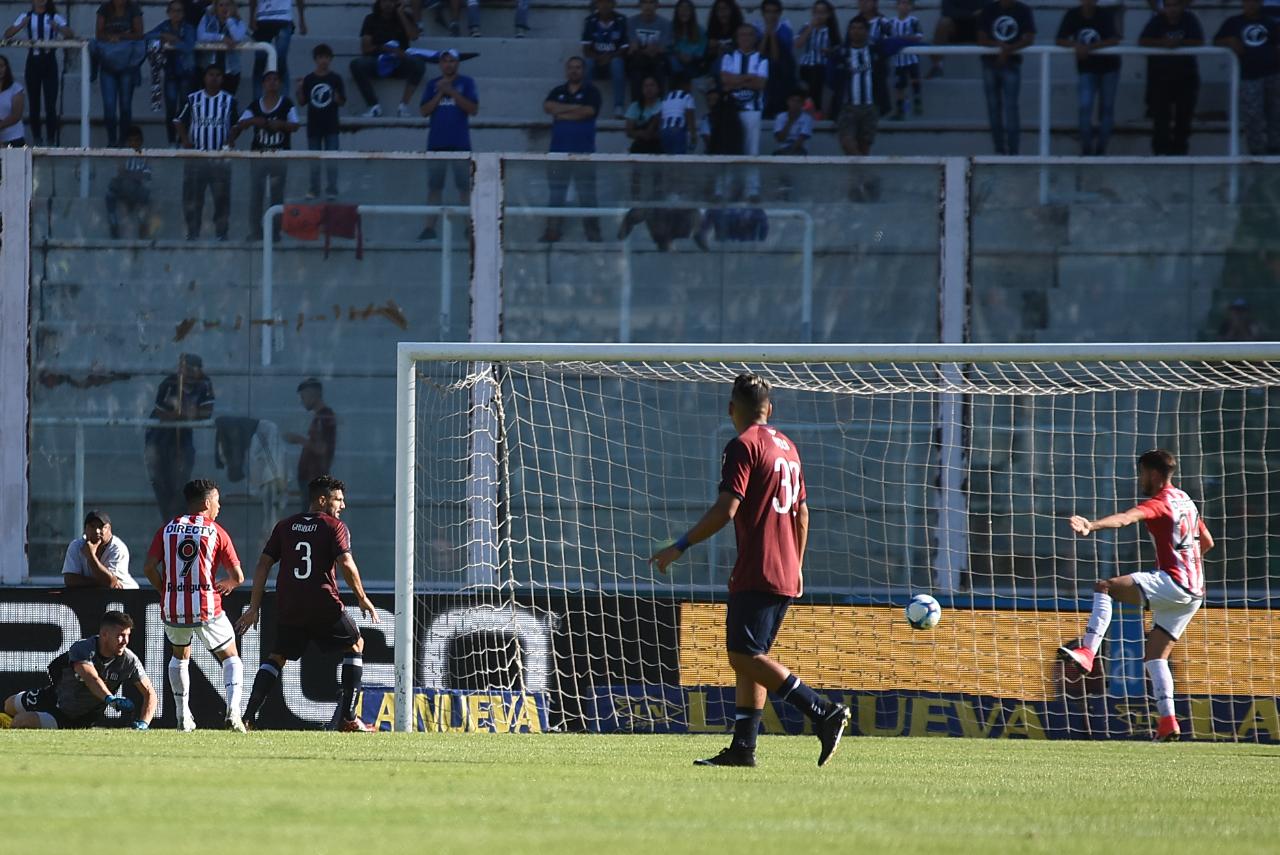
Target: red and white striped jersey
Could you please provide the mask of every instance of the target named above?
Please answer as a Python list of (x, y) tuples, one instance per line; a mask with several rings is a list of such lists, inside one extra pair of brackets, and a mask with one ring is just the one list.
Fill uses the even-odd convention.
[(1196, 505), (1184, 491), (1169, 485), (1150, 499), (1137, 505), (1156, 548), (1159, 569), (1166, 573), (1181, 587), (1195, 596), (1204, 597), (1204, 570), (1199, 535), (1203, 525)]
[(199, 625), (214, 619), (222, 613), (221, 595), (214, 587), (215, 572), (219, 567), (228, 568), (239, 566), (240, 562), (231, 539), (225, 530), (214, 521), (197, 514), (178, 516), (156, 532), (147, 557), (159, 560), (164, 585), (161, 598), (162, 618), (166, 624), (185, 626)]

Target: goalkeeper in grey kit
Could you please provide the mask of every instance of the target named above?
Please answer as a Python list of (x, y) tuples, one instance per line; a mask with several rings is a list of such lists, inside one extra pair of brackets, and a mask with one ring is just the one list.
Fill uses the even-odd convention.
[(135, 712), (135, 703), (119, 693), (124, 683), (132, 683), (142, 695), (142, 705), (130, 724), (134, 729), (147, 730), (156, 709), (157, 697), (140, 660), (128, 647), (134, 620), (120, 611), (108, 611), (102, 616), (99, 634), (78, 641), (48, 665), (49, 683), (43, 687), (18, 693), (6, 699), (4, 707), (13, 728), (46, 729), (76, 729), (93, 727), (99, 717), (108, 706), (127, 716)]

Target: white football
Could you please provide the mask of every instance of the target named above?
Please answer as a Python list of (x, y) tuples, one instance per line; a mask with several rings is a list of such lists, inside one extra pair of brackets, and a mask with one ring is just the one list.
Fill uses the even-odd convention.
[(905, 611), (907, 621), (914, 630), (928, 630), (934, 628), (939, 622), (942, 614), (940, 605), (936, 599), (926, 594), (918, 594), (913, 597), (907, 605)]

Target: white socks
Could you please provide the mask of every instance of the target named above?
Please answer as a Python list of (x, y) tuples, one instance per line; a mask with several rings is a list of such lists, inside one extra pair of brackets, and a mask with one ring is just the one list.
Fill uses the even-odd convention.
[(1109, 594), (1096, 592), (1093, 599), (1092, 610), (1087, 628), (1082, 640), (1083, 646), (1088, 647), (1096, 656), (1112, 618), (1112, 599)]
[(240, 656), (231, 656), (223, 661), (224, 683), (226, 694), (228, 717), (238, 718), (241, 716), (242, 700), (243, 664)]
[(183, 659), (171, 658), (168, 663), (168, 673), (175, 704), (175, 713), (178, 729), (185, 729), (191, 721), (188, 699), (189, 693), (189, 659)]
[(1173, 687), (1173, 678), (1167, 661), (1162, 658), (1145, 662), (1144, 666), (1151, 683), (1152, 691), (1160, 717), (1174, 716)]

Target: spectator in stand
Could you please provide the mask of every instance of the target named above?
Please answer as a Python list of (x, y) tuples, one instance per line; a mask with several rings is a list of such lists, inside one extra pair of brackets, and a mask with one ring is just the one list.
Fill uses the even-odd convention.
[(222, 89), (235, 98), (241, 78), (242, 61), (240, 51), (233, 48), (248, 39), (248, 27), (240, 18), (234, 0), (216, 0), (215, 4), (205, 13), (197, 30), (197, 41), (203, 43), (223, 43), (230, 49), (223, 51), (202, 51), (200, 62), (206, 66), (213, 65), (222, 70)]
[[(331, 46), (321, 43), (313, 49), (314, 70), (305, 77), (299, 85), (297, 96), (298, 104), (307, 108), (307, 133), (308, 149), (312, 151), (335, 151), (339, 149), (339, 108), (346, 103), (345, 85), (341, 76), (331, 70), (333, 52)], [(326, 198), (333, 199), (338, 196), (337, 166), (331, 161), (326, 170), (327, 178), (325, 192)], [(320, 195), (321, 165), (319, 161), (312, 161), (308, 198), (315, 198)]]
[(109, 516), (104, 512), (92, 509), (84, 520), (83, 535), (73, 540), (67, 549), (62, 570), (64, 583), (67, 588), (79, 588), (88, 587), (136, 590), (139, 586), (129, 573), (130, 554), (126, 544), (114, 534)]
[[(182, 493), (194, 466), (195, 451), (191, 428), (148, 427), (144, 441), (144, 458), (158, 507), (163, 519), (167, 521), (185, 512), (187, 502)], [(211, 380), (203, 372), (201, 356), (188, 353), (180, 355), (177, 373), (168, 375), (159, 385), (150, 419), (168, 422), (185, 422), (211, 419), (216, 400)], [(192, 94), (191, 100), (206, 95), (211, 101), (229, 97), (217, 88), (221, 83), (221, 71), (213, 67), (206, 75), (206, 89)]]
[(96, 15), (96, 48), (99, 64), (99, 80), (109, 147), (120, 144), (119, 131), (132, 125), (132, 102), (133, 92), (140, 79), (138, 68), (145, 55), (141, 7), (130, 0), (109, 0), (98, 7)]
[[(530, 0), (516, 0), (515, 9), (514, 38), (524, 38), (529, 31), (528, 20), (529, 4)], [(482, 35), (480, 27), (480, 0), (467, 0), (467, 16), (469, 33), (470, 37), (478, 37)]]
[(150, 235), (150, 185), (152, 171), (147, 159), (141, 156), (143, 145), (143, 134), (140, 127), (132, 126), (125, 133), (126, 145), (136, 153), (122, 162), (116, 175), (109, 182), (104, 201), (112, 240), (120, 238), (119, 208), (123, 207), (137, 221), (137, 237), (144, 240)]
[[(251, 150), (258, 153), (287, 151), (291, 149), (291, 135), (299, 129), (300, 121), (293, 100), (281, 94), (282, 81), (279, 71), (265, 71), (262, 82), (263, 94), (261, 98), (252, 102), (241, 115), (231, 134), (230, 145), (246, 128), (253, 128)], [(268, 199), (267, 206), (283, 205), (288, 160), (283, 158), (256, 158), (250, 163), (249, 241), (261, 241), (263, 236), (264, 191)], [(280, 241), (281, 219), (275, 216), (272, 226), (274, 242)]]
[[(223, 89), (223, 72), (217, 65), (210, 65), (203, 74), (204, 88), (189, 95), (182, 111), (175, 120), (180, 132), (183, 147), (200, 151), (220, 151), (228, 146), (233, 125), (238, 115), (235, 99)], [(188, 240), (197, 240), (201, 228), (205, 191), (211, 191), (214, 202), (214, 222), (217, 239), (224, 242), (228, 238), (230, 194), (230, 164), (223, 159), (184, 159), (183, 170), (183, 203)], [(171, 506), (170, 518), (181, 513), (185, 501), (175, 501)], [(176, 494), (189, 478), (189, 470), (172, 485)]]
[(646, 75), (641, 82), (641, 97), (630, 104), (625, 114), (625, 133), (627, 138), (632, 141), (628, 152), (634, 154), (663, 154), (661, 138), (661, 121), (663, 94), (661, 83), (655, 75)]
[(350, 67), (352, 77), (367, 106), (364, 117), (375, 118), (383, 114), (371, 81), (376, 77), (388, 77), (406, 80), (401, 100), (397, 108), (397, 116), (403, 118), (412, 117), (410, 101), (425, 72), (424, 58), (406, 53), (411, 42), (421, 34), (409, 13), (409, 7), (395, 0), (375, 0), (372, 12), (365, 17), (361, 31), (361, 56), (351, 60)]
[(889, 115), (892, 108), (890, 89), (890, 70), (889, 61), (884, 51), (884, 42), (889, 33), (890, 20), (881, 13), (878, 7), (878, 0), (859, 0), (859, 14), (868, 23), (868, 44), (871, 50), (873, 65), (873, 74), (874, 100), (881, 117)]
[[(544, 110), (552, 119), (550, 151), (554, 153), (594, 153), (596, 143), (596, 122), (601, 106), (601, 94), (586, 78), (586, 61), (580, 57), (572, 57), (565, 64), (567, 82), (551, 90), (544, 102)], [(596, 207), (596, 183), (593, 165), (588, 163), (571, 164), (552, 162), (548, 164), (549, 205), (557, 207), (565, 205), (570, 184), (574, 185), (579, 206)], [(549, 218), (541, 241), (550, 243), (559, 241), (561, 237), (559, 218)], [(584, 231), (588, 241), (600, 241), (599, 221), (594, 218), (584, 218)]]
[[(429, 81), (425, 89), (421, 105), (421, 114), (429, 119), (430, 125), (427, 140), (427, 152), (470, 152), (469, 118), (477, 114), (479, 106), (478, 87), (471, 77), (458, 74), (459, 52), (451, 48), (442, 52), (439, 58), (441, 76)], [(452, 174), (454, 184), (464, 202), (469, 198), (470, 184), (470, 163), (465, 160), (430, 160), (427, 167), (428, 189), (428, 205), (441, 204), (447, 172)], [(436, 239), (435, 218), (431, 217), (419, 236), (420, 241)], [(324, 475), (329, 470), (325, 469), (319, 473)]]
[(835, 8), (826, 0), (816, 0), (812, 7), (810, 21), (797, 33), (794, 47), (799, 56), (799, 75), (820, 118), (831, 111), (831, 105), (827, 103), (831, 94), (826, 84), (829, 59), (832, 51), (840, 49), (840, 33)]
[(686, 154), (696, 149), (697, 139), (696, 133), (697, 123), (695, 104), (688, 79), (681, 74), (676, 74), (673, 78), (671, 87), (663, 97), (661, 115), (661, 130), (660, 134), (663, 154)]
[[(30, 95), (30, 122), (33, 133), (33, 145), (58, 144), (60, 124), (58, 113), (59, 74), (57, 62), (57, 50), (53, 48), (33, 48), (28, 50), (24, 73), (25, 90)], [(30, 10), (20, 14), (3, 35), (4, 39), (18, 38), (34, 41), (76, 38), (63, 16), (57, 12), (52, 0), (32, 0)], [(47, 136), (42, 131), (42, 105), (45, 120), (43, 126)]]
[[(1113, 128), (1115, 103), (1121, 60), (1115, 56), (1090, 56), (1097, 50), (1119, 44), (1120, 40), (1111, 9), (1099, 8), (1097, 0), (1080, 0), (1080, 5), (1064, 14), (1056, 36), (1058, 46), (1074, 48), (1078, 73), (1079, 131), (1082, 156), (1103, 155)], [(1095, 132), (1093, 120), (1095, 102), (1098, 106), (1098, 126)]]
[(1240, 58), (1240, 116), (1249, 153), (1256, 156), (1280, 153), (1280, 23), (1263, 13), (1262, 0), (1243, 0), (1243, 13), (1226, 19), (1215, 35), (1214, 44), (1231, 48)]
[(283, 438), (287, 443), (302, 446), (297, 469), (298, 484), (305, 511), (309, 503), (309, 485), (313, 479), (330, 472), (336, 451), (337, 425), (336, 413), (323, 401), (323, 385), (317, 378), (307, 378), (298, 385), (297, 390), (302, 406), (312, 415), (307, 434), (287, 433)]
[(24, 88), (15, 81), (8, 59), (0, 54), (0, 147), (22, 147), (26, 145), (25, 132), (23, 121), (25, 110)]
[(171, 0), (166, 8), (167, 19), (147, 33), (148, 39), (158, 39), (165, 48), (164, 69), (164, 86), (165, 120), (168, 142), (173, 145), (180, 141), (174, 121), (186, 97), (193, 88), (196, 68), (194, 47), (197, 38), (195, 26), (186, 22), (182, 0)]
[[(933, 44), (940, 45), (976, 44), (978, 40), (978, 30), (979, 18), (987, 0), (942, 0), (940, 14), (935, 29)], [(931, 66), (927, 78), (943, 77), (944, 72), (944, 57), (938, 53), (931, 56)]]
[[(249, 28), (254, 41), (274, 44), (282, 92), (289, 92), (291, 79), (289, 74), (288, 53), (292, 36), (295, 31), (292, 6), (296, 3), (297, 11), (297, 32), (304, 37), (308, 32), (305, 17), (305, 0), (249, 0), (250, 5)], [(262, 78), (266, 68), (266, 57), (264, 53), (256, 52), (254, 61), (253, 96), (255, 101), (261, 98), (263, 90)]]
[(691, 0), (677, 0), (673, 13), (672, 34), (672, 49), (669, 58), (670, 69), (673, 76), (682, 76), (691, 81), (705, 74), (707, 69), (707, 37), (697, 21), (696, 9)]
[(1019, 105), (1022, 57), (1018, 53), (1035, 40), (1035, 25), (1031, 9), (1019, 0), (995, 0), (984, 8), (979, 20), (979, 44), (1000, 49), (998, 54), (982, 56), (984, 89), (987, 105), (991, 132), (996, 153), (1014, 155), (1019, 153), (1021, 129)]
[[(1149, 105), (1153, 122), (1152, 150), (1155, 155), (1186, 155), (1189, 150), (1190, 127), (1201, 85), (1195, 56), (1165, 56), (1148, 57), (1148, 81)], [(1204, 44), (1204, 33), (1200, 22), (1194, 14), (1185, 10), (1184, 0), (1165, 0), (1163, 9), (1149, 20), (1139, 36), (1139, 46), (1171, 49), (1198, 46)]]
[(807, 141), (812, 137), (814, 128), (813, 117), (804, 109), (806, 94), (803, 90), (795, 89), (789, 95), (787, 101), (787, 110), (775, 116), (773, 129), (774, 139), (778, 146), (772, 154), (781, 156), (807, 156)]
[(1252, 318), (1249, 304), (1245, 298), (1237, 298), (1230, 304), (1227, 316), (1219, 327), (1218, 334), (1218, 339), (1222, 341), (1260, 341), (1264, 339), (1260, 325)]
[(851, 20), (847, 28), (844, 47), (833, 58), (833, 67), (841, 79), (842, 102), (837, 120), (838, 140), (844, 153), (851, 156), (866, 156), (870, 154), (878, 126), (879, 109), (875, 102), (875, 88), (874, 83), (875, 65), (870, 39), (870, 27), (868, 21), (860, 15)]
[[(737, 50), (723, 57), (721, 65), (721, 80), (730, 97), (737, 103), (742, 130), (743, 154), (757, 156), (759, 151), (762, 117), (764, 106), (764, 93), (770, 73), (769, 61), (757, 51), (758, 33), (753, 25), (745, 23), (739, 27), (737, 35)], [(758, 200), (760, 189), (760, 177), (757, 169), (751, 167), (746, 174), (746, 193), (751, 201)], [(773, 32), (777, 34), (776, 25)]]
[(794, 49), (795, 37), (789, 22), (782, 18), (782, 0), (764, 0), (761, 6), (761, 17), (756, 26), (759, 36), (757, 51), (768, 62), (769, 74), (764, 94), (763, 119), (770, 119), (786, 109), (786, 101), (790, 91), (795, 88), (796, 66)]
[(629, 47), (627, 21), (615, 13), (615, 0), (596, 0), (595, 11), (587, 16), (584, 25), (581, 42), (585, 56), (590, 62), (589, 72), (592, 79), (610, 78), (612, 82), (615, 118), (623, 116), (627, 90), (625, 56)]
[(893, 118), (897, 120), (905, 119), (906, 93), (909, 85), (912, 92), (913, 116), (919, 117), (922, 113), (921, 83), (919, 69), (919, 55), (902, 52), (901, 47), (923, 44), (922, 28), (917, 17), (912, 14), (914, 0), (897, 0), (897, 17), (889, 21), (887, 35), (898, 42), (899, 52), (893, 55), (891, 62), (894, 74), (895, 104)]
[(626, 62), (632, 102), (642, 99), (641, 88), (645, 77), (652, 76), (662, 85), (666, 80), (668, 66), (667, 59), (672, 47), (672, 22), (658, 14), (658, 0), (639, 0), (640, 13), (628, 19), (628, 44)]
[(736, 49), (738, 29), (744, 21), (743, 13), (735, 0), (715, 0), (710, 10), (706, 29), (708, 66), (714, 76), (719, 80), (719, 71), (724, 57)]

